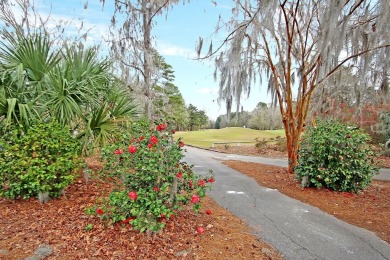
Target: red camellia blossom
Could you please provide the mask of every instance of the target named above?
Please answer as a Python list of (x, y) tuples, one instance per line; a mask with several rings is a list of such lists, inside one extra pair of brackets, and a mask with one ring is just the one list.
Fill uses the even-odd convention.
[(100, 215), (104, 214), (104, 212), (101, 208), (97, 208), (96, 212), (99, 216)]
[(177, 179), (178, 178), (181, 178), (183, 174), (184, 173), (180, 172), (176, 174)]
[(157, 137), (153, 135), (154, 136), (151, 136), (149, 141), (150, 141), (151, 144), (156, 144), (158, 142), (158, 138)]
[(148, 146), (149, 150), (150, 149), (154, 147), (154, 144), (149, 143)]
[(200, 235), (201, 234), (205, 231), (205, 228), (200, 226), (197, 227), (197, 231)]
[(206, 214), (209, 215), (213, 214), (212, 213), (212, 211), (210, 210), (206, 210)]
[(210, 178), (209, 177), (208, 182), (211, 183), (215, 182), (215, 179), (214, 178)]
[(193, 194), (192, 198), (191, 196), (191, 202), (194, 203), (198, 203), (200, 201), (200, 197), (196, 194)]
[(135, 217), (130, 217), (124, 220), (122, 220), (123, 223), (128, 224), (130, 221), (135, 219)]
[(135, 146), (130, 145), (128, 148), (128, 151), (133, 154), (137, 151), (137, 147)]
[(131, 200), (135, 201), (136, 200), (138, 195), (137, 194), (135, 191), (131, 191), (133, 192), (129, 192), (128, 195)]
[(114, 154), (119, 155), (123, 154), (123, 149), (118, 149), (114, 151)]
[(166, 129), (167, 125), (164, 123), (165, 124), (161, 124), (156, 127), (157, 132), (158, 131), (162, 131)]
[(180, 141), (179, 143), (179, 147), (183, 147), (185, 145), (184, 142)]
[(206, 181), (202, 179), (203, 180), (198, 180), (198, 184), (200, 187), (204, 187), (206, 185)]
[(144, 136), (142, 136), (140, 137), (139, 138), (140, 141), (144, 140)]
[(153, 191), (157, 191), (155, 192), (159, 191), (159, 188), (158, 187), (154, 187), (153, 190)]

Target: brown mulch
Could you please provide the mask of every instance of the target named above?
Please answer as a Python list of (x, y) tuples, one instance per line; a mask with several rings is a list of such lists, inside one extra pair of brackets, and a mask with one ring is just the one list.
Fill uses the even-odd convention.
[(300, 184), (294, 179), (294, 175), (288, 174), (286, 168), (274, 166), (236, 161), (224, 161), (223, 163), (232, 168), (255, 179), (261, 186), (279, 190), (281, 193), (316, 207), (336, 217), (349, 223), (366, 229), (374, 232), (379, 237), (390, 244), (390, 182), (375, 181), (365, 190), (357, 194), (345, 192), (336, 192), (331, 190), (310, 188), (301, 189)]
[[(15, 200), (0, 199), (0, 259), (22, 259), (33, 255), (37, 248), (41, 245), (48, 245), (53, 249), (53, 253), (45, 259), (205, 259), (282, 259), (275, 250), (252, 235), (248, 227), (239, 219), (231, 214), (207, 197), (202, 202), (203, 206), (198, 215), (189, 210), (182, 211), (171, 220), (167, 220), (167, 225), (165, 230), (159, 234), (150, 236), (133, 230), (131, 225), (119, 224), (112, 226), (103, 224), (98, 217), (85, 215), (85, 209), (95, 203), (98, 198), (109, 192), (111, 188), (109, 184), (92, 181), (87, 182), (82, 177), (67, 189), (64, 197), (41, 204), (36, 199), (22, 200)], [(197, 226), (203, 226), (206, 230), (201, 235), (197, 233)], [(89, 223), (94, 227), (89, 232), (85, 228)], [(209, 209), (214, 213), (210, 215), (204, 213)]]
[(259, 149), (257, 148), (253, 145), (243, 145), (239, 146), (231, 146), (227, 147), (219, 146), (209, 149), (211, 150), (223, 153), (234, 154), (246, 155), (251, 156), (258, 156), (270, 158), (287, 158), (287, 152), (285, 151), (279, 151), (275, 145), (268, 145), (263, 149)]

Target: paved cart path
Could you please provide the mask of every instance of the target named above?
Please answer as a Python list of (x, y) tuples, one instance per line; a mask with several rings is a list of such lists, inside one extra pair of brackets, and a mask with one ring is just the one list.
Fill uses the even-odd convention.
[[(254, 229), (255, 234), (272, 245), (288, 259), (340, 259), (363, 260), (390, 259), (390, 245), (379, 238), (373, 233), (364, 229), (351, 225), (332, 216), (316, 208), (282, 194), (278, 191), (260, 186), (255, 180), (222, 164), (220, 160), (237, 160), (284, 166), (288, 165), (285, 160), (225, 154), (219, 153), (187, 146), (187, 151), (185, 159), (189, 164), (194, 164), (194, 171), (199, 174), (207, 174), (209, 169), (213, 169), (216, 180), (209, 195), (219, 204), (243, 220)], [(378, 177), (390, 180), (390, 171), (384, 170)]]

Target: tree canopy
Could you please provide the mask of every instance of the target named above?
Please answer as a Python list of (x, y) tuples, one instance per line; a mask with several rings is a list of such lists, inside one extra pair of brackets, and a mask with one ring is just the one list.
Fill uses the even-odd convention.
[[(228, 21), (222, 21), (229, 33), (222, 45), (206, 54), (203, 58), (215, 57), (216, 76), (220, 86), (219, 97), (226, 102), (229, 114), (234, 98), (238, 110), (242, 95), (250, 93), (251, 87), (259, 78), (261, 83), (265, 78), (274, 103), (279, 105), (286, 134), (289, 151), (289, 167), (290, 173), (296, 164), (300, 138), (307, 118), (310, 102), (315, 89), (329, 83), (329, 78), (343, 67), (351, 67), (357, 82), (355, 88), (356, 93), (363, 92), (367, 86), (377, 89), (387, 89), (389, 78), (390, 29), (389, 18), (390, 2), (385, 0), (372, 1), (352, 0), (292, 0), (264, 1), (234, 0), (235, 6), (232, 10), (232, 18)], [(360, 102), (357, 94), (355, 102)]]

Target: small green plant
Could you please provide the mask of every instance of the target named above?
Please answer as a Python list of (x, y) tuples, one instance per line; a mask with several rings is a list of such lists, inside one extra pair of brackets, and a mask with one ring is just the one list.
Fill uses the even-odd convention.
[(0, 129), (2, 136), (0, 140), (0, 196), (11, 198), (22, 198), (39, 197), (40, 201), (47, 201), (49, 197), (56, 197), (60, 196), (63, 190), (73, 181), (74, 177), (73, 171), (77, 169), (79, 162), (78, 158), (79, 148), (79, 144), (66, 129), (55, 123), (37, 123), (25, 131), (23, 127), (11, 127)]
[(258, 149), (256, 150), (263, 151), (265, 149), (266, 149), (268, 141), (264, 138), (260, 140), (261, 139), (257, 137), (257, 138), (254, 139), (256, 140), (255, 147)]
[(172, 132), (165, 122), (153, 127), (145, 120), (141, 120), (133, 125), (129, 130), (118, 138), (116, 143), (105, 147), (101, 153), (105, 167), (102, 172), (103, 177), (112, 182), (116, 187), (110, 194), (105, 203), (99, 204), (94, 213), (105, 220), (115, 223), (132, 224), (136, 230), (154, 232), (161, 230), (173, 215), (185, 205), (190, 204), (195, 211), (199, 210), (201, 198), (206, 195), (206, 190), (215, 179), (211, 175), (200, 177), (194, 174), (191, 167), (181, 160), (184, 156), (182, 152), (184, 144), (180, 139), (175, 141), (172, 136)]
[(318, 122), (316, 127), (309, 128), (303, 137), (300, 145), (298, 165), (295, 169), (296, 178), (302, 182), (302, 186), (308, 187), (312, 186), (329, 188), (338, 191), (356, 192), (363, 189), (370, 184), (373, 176), (378, 170), (373, 161), (374, 152), (367, 143), (370, 139), (369, 135), (357, 128), (345, 125), (333, 120), (325, 120)]
[(85, 230), (88, 231), (92, 230), (93, 228), (94, 227), (92, 223), (88, 223), (85, 227)]

